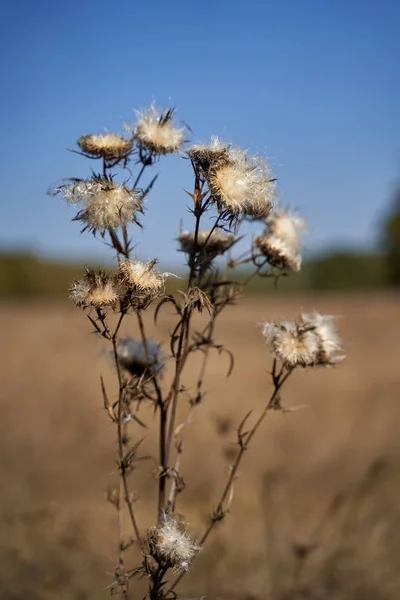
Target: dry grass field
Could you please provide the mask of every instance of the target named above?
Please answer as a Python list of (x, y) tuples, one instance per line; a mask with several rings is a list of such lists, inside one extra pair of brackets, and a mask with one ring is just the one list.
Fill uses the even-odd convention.
[[(236, 424), (253, 407), (256, 415), (270, 395), (269, 370), (271, 363), (256, 323), (269, 318), (294, 316), (301, 308), (339, 315), (347, 360), (335, 369), (295, 372), (284, 393), (285, 407), (303, 407), (287, 413), (270, 412), (240, 470), (229, 517), (214, 530), (207, 552), (203, 552), (181, 586), (182, 597), (205, 596), (209, 598), (291, 600), (399, 600), (400, 588), (400, 297), (380, 294), (312, 296), (281, 296), (273, 294), (267, 299), (245, 299), (236, 307), (227, 308), (215, 337), (235, 353), (235, 370), (226, 380), (227, 358), (213, 356), (207, 372), (207, 396), (191, 425), (185, 450), (184, 473), (188, 488), (181, 494), (179, 508), (195, 535), (200, 535), (222, 488), (234, 450)], [(0, 476), (0, 600), (79, 600), (107, 598), (110, 592), (106, 590), (116, 558), (116, 514), (105, 496), (115, 474), (114, 429), (102, 409), (98, 373), (103, 372), (109, 391), (116, 382), (103, 341), (90, 334), (89, 323), (77, 309), (63, 305), (7, 305), (0, 306), (1, 362)], [(148, 433), (140, 451), (150, 456), (133, 475), (132, 484), (139, 495), (136, 506), (142, 527), (150, 526), (156, 509), (151, 500), (155, 484), (154, 438)], [(156, 329), (148, 318), (148, 328), (155, 340), (165, 341), (173, 319), (166, 308)], [(142, 418), (151, 426), (154, 417), (151, 409), (143, 406)], [(134, 318), (123, 333), (137, 335)], [(190, 371), (198, 365), (191, 363), (185, 383), (190, 384)], [(139, 587), (131, 598), (142, 598)], [(143, 437), (143, 430), (136, 429), (134, 435)]]

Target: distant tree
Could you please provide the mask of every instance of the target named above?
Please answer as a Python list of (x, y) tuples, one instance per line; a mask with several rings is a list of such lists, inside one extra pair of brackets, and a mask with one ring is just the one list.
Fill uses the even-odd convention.
[(400, 286), (400, 186), (397, 187), (394, 197), (391, 208), (383, 224), (383, 245), (386, 257), (387, 265), (387, 274), (388, 280), (391, 285)]

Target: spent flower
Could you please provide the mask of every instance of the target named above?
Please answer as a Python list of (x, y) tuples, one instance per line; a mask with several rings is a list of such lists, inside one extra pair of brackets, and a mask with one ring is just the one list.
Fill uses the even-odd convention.
[(341, 343), (338, 333), (334, 325), (334, 317), (314, 313), (309, 315), (302, 313), (296, 321), (274, 322), (264, 323), (262, 332), (274, 358), (279, 359), (288, 370), (298, 367), (323, 366), (333, 365), (343, 359)]
[(275, 190), (275, 183), (271, 178), (267, 162), (259, 157), (249, 157), (246, 152), (240, 149), (229, 149), (226, 159), (219, 162), (211, 167), (207, 175), (208, 184), (211, 194), (216, 201), (221, 212), (225, 211), (232, 216), (246, 215), (257, 218), (266, 218), (272, 209)]
[(148, 543), (150, 555), (163, 567), (186, 571), (188, 570), (192, 561), (201, 549), (201, 548), (193, 539), (183, 526), (176, 518), (165, 515), (160, 526), (151, 528), (148, 532)]
[(141, 376), (146, 370), (151, 374), (160, 372), (165, 366), (163, 353), (160, 345), (151, 340), (147, 340), (146, 347), (142, 340), (138, 340), (132, 337), (119, 338), (116, 349), (118, 361), (121, 367), (127, 371), (131, 375)]
[(207, 174), (211, 166), (228, 160), (229, 156), (229, 144), (222, 141), (216, 136), (212, 136), (209, 144), (195, 144), (190, 146), (187, 150), (187, 154), (191, 160), (201, 168), (205, 174)]
[(124, 184), (116, 184), (111, 177), (101, 176), (94, 176), (90, 179), (75, 181), (57, 188), (53, 194), (62, 193), (68, 203), (82, 205), (75, 218), (85, 223), (84, 230), (88, 229), (95, 233), (99, 231), (102, 236), (108, 230), (114, 230), (120, 226), (125, 226), (130, 222), (138, 223), (136, 213), (142, 210), (142, 198), (139, 190), (131, 190)]
[(267, 227), (264, 233), (256, 238), (255, 245), (268, 260), (271, 266), (287, 271), (292, 271), (296, 272), (300, 270), (302, 262), (301, 249), (301, 235), (305, 231), (307, 226), (305, 220), (291, 211), (287, 208), (282, 208), (271, 213), (265, 220)]
[[(199, 229), (197, 232), (197, 239), (195, 231), (184, 231), (180, 232), (178, 239), (181, 251), (185, 252), (189, 254), (195, 250), (198, 252), (204, 252), (205, 254), (214, 256), (222, 254), (230, 248), (235, 243), (236, 239), (234, 235), (225, 233), (217, 229), (212, 230), (208, 229)], [(195, 239), (196, 241), (196, 250), (195, 247)]]
[(185, 132), (184, 128), (176, 128), (173, 122), (173, 115), (174, 109), (169, 109), (163, 112), (159, 110), (152, 104), (148, 110), (142, 112), (136, 110), (137, 122), (132, 135), (139, 145), (147, 149), (154, 154), (165, 154), (178, 152), (185, 141)]
[(69, 291), (69, 295), (76, 305), (83, 308), (92, 307), (99, 308), (113, 306), (117, 303), (119, 296), (118, 286), (114, 275), (111, 275), (100, 269), (93, 269), (87, 268), (83, 279), (78, 281), (74, 281), (71, 286)]
[(77, 142), (83, 153), (87, 156), (93, 158), (102, 158), (107, 161), (119, 160), (128, 156), (132, 148), (133, 142), (131, 139), (127, 139), (117, 134), (110, 132), (106, 132), (102, 134), (87, 134), (80, 137)]
[(254, 244), (267, 259), (270, 265), (284, 271), (291, 271), (296, 272), (300, 271), (302, 262), (302, 256), (285, 241), (276, 235), (265, 234), (257, 237)]
[(165, 280), (167, 275), (160, 272), (154, 268), (156, 262), (155, 260), (145, 263), (138, 260), (127, 259), (121, 261), (119, 265), (119, 274), (122, 282), (127, 286), (140, 292), (153, 295), (155, 297), (161, 295), (165, 290)]
[(295, 250), (299, 251), (301, 248), (301, 235), (307, 230), (307, 225), (306, 220), (293, 212), (287, 207), (276, 210), (266, 218), (266, 225), (267, 223), (269, 233), (279, 238)]

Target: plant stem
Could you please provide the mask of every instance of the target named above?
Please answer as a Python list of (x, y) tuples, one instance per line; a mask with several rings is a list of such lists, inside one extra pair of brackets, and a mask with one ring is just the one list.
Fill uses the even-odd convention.
[[(157, 518), (159, 526), (163, 517), (165, 501), (166, 479), (166, 475), (168, 468), (166, 458), (166, 438), (167, 416), (167, 410), (165, 405), (160, 387), (158, 383), (156, 374), (153, 374), (152, 380), (155, 390), (157, 398), (157, 407), (160, 412), (159, 437), (159, 456), (161, 471), (159, 475), (159, 485)], [(148, 343), (143, 320), (140, 311), (137, 312), (138, 323), (141, 337), (145, 352), (147, 364), (152, 366), (152, 360), (149, 350)]]
[[(245, 452), (254, 436), (268, 413), (274, 406), (280, 390), (290, 375), (291, 371), (286, 372), (283, 376), (283, 370), (276, 376), (276, 361), (274, 361), (273, 368), (272, 377), (274, 385), (274, 389), (269, 400), (260, 416), (253, 427), (245, 436), (244, 440), (239, 435), (239, 449), (234, 463), (231, 468), (229, 476), (223, 490), (216, 509), (213, 514), (208, 525), (199, 542), (200, 545), (203, 546), (210, 534), (216, 523), (224, 518), (227, 509), (223, 507), (232, 487), (233, 482)], [(185, 572), (181, 572), (167, 592), (167, 597), (174, 590), (185, 574)]]

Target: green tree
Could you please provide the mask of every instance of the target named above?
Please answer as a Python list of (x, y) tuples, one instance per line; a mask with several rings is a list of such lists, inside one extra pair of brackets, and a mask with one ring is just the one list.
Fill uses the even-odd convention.
[(384, 222), (383, 231), (383, 244), (386, 257), (388, 282), (392, 285), (396, 286), (400, 286), (400, 185), (396, 191), (391, 208)]

